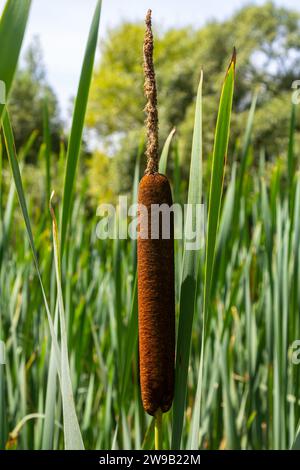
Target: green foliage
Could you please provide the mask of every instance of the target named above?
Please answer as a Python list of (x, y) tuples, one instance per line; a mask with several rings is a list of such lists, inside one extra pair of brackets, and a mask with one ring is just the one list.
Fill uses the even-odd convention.
[[(197, 288), (197, 281), (199, 262), (200, 249), (194, 250), (187, 249), (187, 240), (185, 240), (184, 250), (182, 260), (182, 270), (180, 282), (179, 315), (176, 354), (175, 381), (175, 388), (173, 412), (172, 449), (180, 448), (183, 424), (185, 405), (191, 343), (193, 320), (195, 309), (195, 303)], [(202, 93), (203, 75), (201, 74), (198, 88), (195, 112), (193, 140), (190, 169), (188, 200), (188, 204), (192, 205), (193, 210), (187, 217), (186, 224), (191, 221), (193, 229), (196, 225), (196, 213), (195, 209), (196, 205), (201, 203), (202, 199)]]
[[(238, 53), (237, 75), (238, 79), (232, 117), (232, 144), (240, 136), (244, 128), (248, 109), (255, 91), (259, 88), (259, 94), (253, 139), (257, 156), (264, 145), (269, 158), (286, 150), (290, 107), (291, 84), (300, 75), (300, 37), (299, 14), (268, 3), (262, 6), (248, 6), (239, 11), (228, 20), (221, 23), (213, 22), (206, 25), (198, 31), (190, 29), (172, 30), (164, 32), (155, 31), (155, 63), (157, 75), (161, 145), (175, 125), (180, 139), (180, 151), (184, 176), (188, 176), (188, 160), (191, 150), (194, 102), (201, 66), (208, 78), (203, 89), (203, 129), (204, 161), (212, 151), (214, 130), (217, 114), (217, 94), (222, 82), (226, 60), (235, 45)], [(141, 111), (144, 107), (142, 68), (142, 41), (144, 28), (143, 24), (124, 24), (110, 32), (102, 46), (101, 59), (94, 74), (87, 120), (89, 126), (96, 130), (102, 143), (110, 144), (110, 151), (117, 159), (119, 170), (117, 190), (129, 190), (131, 183), (127, 176), (131, 166), (129, 161), (135, 158), (138, 142), (137, 136), (143, 124), (143, 115)], [(231, 144), (230, 155), (234, 151)]]
[[(11, 89), (12, 82), (14, 77), (25, 31), (31, 5), (31, 0), (23, 0), (21, 4), (16, 0), (7, 0), (1, 17), (0, 26), (1, 49), (0, 56), (0, 75), (1, 79), (5, 84), (7, 98), (9, 96)], [(4, 108), (4, 104), (0, 104), (0, 117), (2, 118)]]
[(105, 203), (114, 202), (115, 194), (115, 189), (116, 179), (115, 174), (113, 171), (114, 167), (111, 163), (111, 159), (105, 154), (99, 151), (95, 151), (90, 158), (86, 160), (87, 172), (87, 192), (92, 201), (92, 206), (95, 207), (102, 202)]
[(93, 69), (98, 36), (100, 18), (101, 14), (102, 0), (98, 0), (90, 28), (84, 55), (78, 87), (77, 94), (75, 100), (72, 121), (67, 150), (65, 175), (63, 195), (62, 221), (61, 228), (61, 250), (63, 254), (65, 240), (67, 235), (68, 223), (70, 215), (76, 173), (78, 160), (82, 143), (82, 139), (83, 129)]
[(62, 128), (59, 116), (58, 104), (57, 99), (53, 91), (47, 82), (45, 69), (43, 64), (42, 53), (39, 41), (36, 38), (25, 53), (23, 65), (17, 70), (9, 101), (17, 149), (19, 150), (27, 140), (33, 130), (38, 130), (38, 136), (28, 156), (27, 160), (32, 163), (36, 163), (39, 148), (43, 139), (43, 128), (44, 103), (46, 99), (50, 118), (50, 128), (52, 144), (52, 149), (57, 154), (59, 150), (59, 145), (62, 133)]
[[(17, 158), (11, 124), (7, 113), (3, 114), (3, 132), (12, 178), (2, 166), (2, 145), (0, 141), (0, 170), (6, 184), (0, 186), (0, 333), (6, 347), (6, 364), (0, 366), (0, 446), (14, 449), (65, 448), (110, 449), (153, 448), (154, 421), (142, 411), (138, 375), (136, 263), (136, 240), (99, 240), (96, 235), (97, 220), (88, 210), (86, 185), (76, 185), (76, 172), (100, 15), (100, 1), (93, 19), (76, 102), (67, 163), (62, 145), (59, 159), (51, 160), (51, 171), (57, 163), (58, 174), (66, 173), (64, 185), (52, 177), (51, 185), (62, 187), (65, 216), (57, 220), (51, 205), (53, 241), (51, 237), (49, 214), (45, 207), (49, 191), (47, 118), (44, 114), (44, 140), (39, 153), (40, 161), (35, 173), (22, 161), (34, 142), (34, 133), (22, 148)], [(212, 132), (215, 142), (213, 155), (207, 164), (211, 179), (210, 189), (202, 184), (202, 115), (202, 74), (197, 94), (194, 132), (188, 192), (189, 203), (208, 199), (208, 225), (206, 250), (188, 251), (183, 240), (176, 240), (176, 303), (179, 314), (176, 392), (173, 412), (165, 415), (162, 447), (194, 447), (210, 449), (277, 449), (298, 448), (300, 439), (300, 366), (292, 362), (293, 342), (300, 337), (300, 275), (300, 182), (298, 148), (294, 138), (298, 116), (293, 108), (287, 132), (281, 136), (289, 140), (283, 154), (268, 162), (252, 134), (256, 97), (253, 101), (241, 143), (227, 165), (228, 177), (224, 177), (234, 76), (232, 63), (223, 85), (217, 123)], [(160, 164), (169, 173), (174, 168), (174, 201), (186, 202), (180, 182), (185, 158), (176, 145), (167, 165), (169, 139), (166, 144)], [(109, 159), (99, 151), (89, 159), (87, 179), (96, 180), (99, 166), (100, 177), (109, 180), (98, 192), (110, 190)], [(14, 50), (14, 60), (0, 63), (7, 76), (11, 76), (18, 56), (24, 23), (16, 13), (10, 20), (19, 39), (17, 49), (10, 35), (9, 49)], [(136, 199), (143, 142), (138, 126), (134, 129), (136, 152), (133, 172), (128, 158), (127, 172), (133, 173), (132, 200)], [(58, 225), (62, 225), (65, 242), (64, 257), (60, 258)], [(205, 90), (217, 87), (211, 74), (204, 83)], [(267, 15), (274, 8), (268, 4), (262, 28), (269, 19)], [(20, 212), (15, 204), (15, 194), (19, 197)], [(279, 111), (283, 108), (284, 99), (276, 106)], [(58, 374), (61, 394), (55, 383)], [(35, 197), (39, 186), (42, 197)], [(229, 58), (221, 56), (222, 64)], [(185, 142), (182, 132), (179, 142)]]

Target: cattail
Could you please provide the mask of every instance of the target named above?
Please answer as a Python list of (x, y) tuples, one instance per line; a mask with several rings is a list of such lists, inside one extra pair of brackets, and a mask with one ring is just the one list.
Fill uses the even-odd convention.
[[(144, 89), (147, 100), (146, 110), (147, 146), (147, 167), (144, 176), (140, 182), (138, 195), (139, 209), (138, 264), (138, 298), (139, 320), (139, 343), (140, 377), (142, 400), (145, 411), (154, 416), (158, 412), (166, 412), (171, 407), (174, 390), (175, 323), (174, 262), (174, 226), (173, 213), (170, 214), (170, 231), (167, 238), (163, 238), (162, 221), (162, 213), (159, 217), (158, 232), (158, 238), (150, 238), (154, 222), (151, 212), (151, 206), (165, 204), (172, 207), (172, 198), (170, 186), (167, 177), (158, 172), (158, 122), (156, 88), (153, 60), (153, 37), (151, 29), (151, 10), (149, 10), (146, 19), (146, 30), (144, 44), (144, 64), (145, 82)], [(141, 205), (148, 210), (142, 210)]]

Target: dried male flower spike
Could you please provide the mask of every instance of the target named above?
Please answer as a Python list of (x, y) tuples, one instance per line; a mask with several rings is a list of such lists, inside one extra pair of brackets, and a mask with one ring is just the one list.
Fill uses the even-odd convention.
[(170, 185), (167, 177), (158, 172), (158, 120), (155, 75), (153, 63), (153, 37), (151, 27), (151, 10), (149, 10), (146, 19), (146, 30), (144, 44), (144, 62), (145, 84), (144, 89), (147, 100), (147, 104), (145, 110), (147, 114), (146, 124), (147, 132), (147, 167), (145, 173), (139, 185), (138, 202), (148, 210), (139, 210), (138, 265), (138, 299), (139, 321), (139, 345), (140, 377), (142, 400), (145, 411), (154, 416), (159, 409), (163, 412), (168, 411), (172, 404), (174, 389), (175, 331), (175, 299), (174, 276), (174, 222), (173, 213), (170, 213), (170, 233), (167, 238), (163, 238), (162, 222), (162, 213), (159, 218), (158, 239), (151, 238), (151, 232), (154, 220), (151, 208), (155, 205), (163, 205), (172, 206), (172, 198)]

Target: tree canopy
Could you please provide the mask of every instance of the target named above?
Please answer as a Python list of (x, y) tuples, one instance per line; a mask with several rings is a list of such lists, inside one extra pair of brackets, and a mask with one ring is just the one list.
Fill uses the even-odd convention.
[[(200, 29), (188, 28), (161, 31), (157, 25), (155, 32), (155, 47), (154, 56), (157, 78), (161, 146), (172, 127), (176, 126), (179, 137), (182, 169), (188, 171), (187, 160), (190, 154), (194, 102), (200, 71), (204, 71), (203, 107), (204, 159), (211, 153), (214, 128), (221, 85), (234, 45), (237, 49), (237, 75), (231, 133), (231, 145), (243, 133), (250, 104), (255, 90), (259, 91), (254, 131), (254, 149), (258, 152), (263, 144), (269, 157), (276, 156), (286, 149), (291, 104), (292, 82), (300, 77), (300, 17), (298, 13), (267, 3), (262, 6), (249, 6), (240, 10), (229, 19), (222, 22), (210, 22)], [(142, 52), (144, 24), (125, 23), (109, 32), (101, 47), (101, 57), (93, 77), (87, 121), (89, 127), (94, 129), (107, 152), (114, 156), (113, 160), (118, 176), (118, 191), (130, 188), (132, 169), (143, 126), (145, 99), (143, 95)]]
[(58, 102), (54, 92), (47, 81), (42, 52), (38, 38), (36, 37), (25, 53), (23, 62), (16, 75), (9, 99), (9, 106), (12, 119), (17, 150), (25, 144), (34, 130), (38, 132), (37, 138), (28, 156), (28, 161), (35, 163), (43, 136), (43, 124), (44, 106), (47, 105), (50, 122), (50, 128), (52, 140), (52, 147), (53, 151), (58, 152), (62, 127), (59, 116)]

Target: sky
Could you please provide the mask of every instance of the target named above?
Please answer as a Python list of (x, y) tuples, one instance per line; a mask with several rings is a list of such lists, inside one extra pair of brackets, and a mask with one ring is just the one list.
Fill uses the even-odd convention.
[[(69, 118), (70, 98), (76, 95), (85, 46), (96, 0), (33, 0), (22, 52), (27, 48), (35, 35), (40, 38), (48, 80), (58, 97), (63, 119)], [(190, 25), (199, 27), (209, 20), (214, 19), (222, 20), (227, 18), (238, 9), (249, 3), (261, 4), (265, 1), (232, 0), (173, 0), (103, 0), (99, 37), (99, 43), (109, 29), (117, 25), (123, 20), (143, 20), (147, 9), (151, 8), (153, 12), (153, 21), (165, 28)], [(278, 0), (274, 2), (281, 6), (290, 7), (300, 12), (300, 0)], [(0, 10), (1, 12), (6, 0), (0, 0)]]

